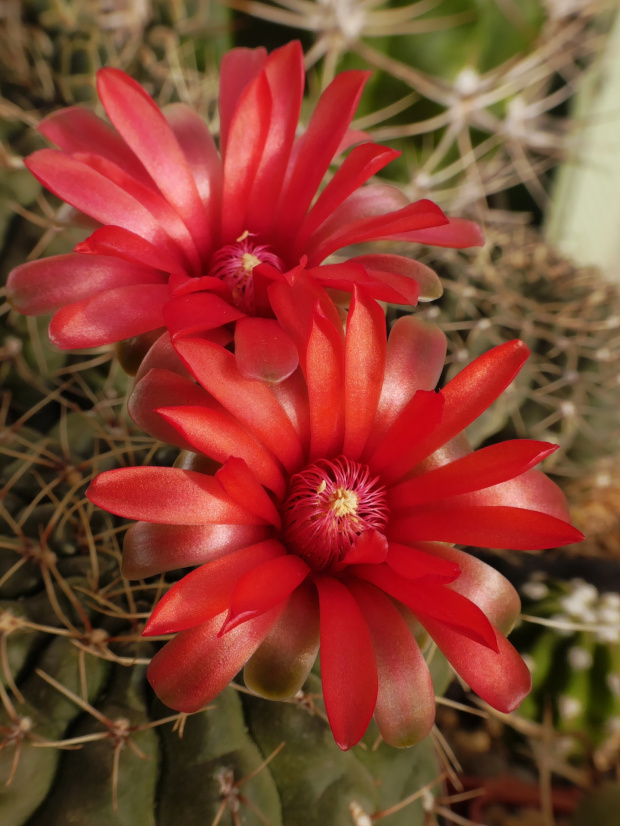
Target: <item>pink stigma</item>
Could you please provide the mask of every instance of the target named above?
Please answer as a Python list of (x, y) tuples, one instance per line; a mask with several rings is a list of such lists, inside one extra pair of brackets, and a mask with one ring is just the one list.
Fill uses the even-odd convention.
[(234, 243), (223, 246), (212, 257), (208, 275), (222, 280), (230, 287), (234, 305), (244, 312), (253, 315), (256, 311), (253, 278), (252, 274), (254, 267), (261, 263), (267, 263), (282, 271), (286, 268), (277, 255), (271, 251), (267, 245), (255, 244), (251, 239), (252, 233), (245, 231)]
[(389, 514), (386, 504), (386, 489), (377, 476), (371, 479), (368, 467), (341, 456), (331, 460), (319, 460), (304, 470), (292, 477), (287, 499), (282, 508), (283, 522), (283, 541), (289, 550), (303, 558), (312, 569), (319, 570), (342, 560), (360, 535), (370, 529), (384, 532)]

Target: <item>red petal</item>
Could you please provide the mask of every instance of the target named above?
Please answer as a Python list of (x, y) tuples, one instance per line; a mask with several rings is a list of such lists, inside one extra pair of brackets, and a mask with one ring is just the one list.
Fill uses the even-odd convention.
[(344, 366), (344, 354), (341, 334), (326, 317), (317, 305), (311, 332), (302, 366), (308, 389), (311, 439), (309, 461), (322, 457), (334, 456), (341, 452), (344, 427), (343, 402)]
[[(452, 590), (456, 591), (477, 605), (489, 619), (491, 623), (499, 628), (502, 633), (509, 633), (519, 615), (521, 606), (519, 596), (510, 582), (495, 569), (473, 556), (449, 545), (432, 542), (420, 543), (420, 550), (456, 565), (460, 570), (460, 575), (451, 585)], [(388, 556), (388, 564), (392, 562)]]
[(376, 271), (368, 271), (360, 264), (350, 260), (336, 264), (324, 264), (307, 270), (307, 274), (325, 287), (340, 290), (347, 292), (352, 292), (355, 285), (363, 286), (368, 295), (375, 299), (400, 304), (417, 304), (419, 289), (416, 282), (399, 276)]
[(296, 155), (279, 208), (278, 230), (281, 238), (294, 237), (301, 222), (345, 134), (356, 109), (369, 72), (347, 71), (339, 74), (321, 95), (306, 131), (298, 141)]
[(355, 288), (347, 320), (345, 351), (344, 413), (345, 418), (344, 453), (349, 459), (357, 460), (361, 455), (374, 421), (383, 382), (386, 350), (385, 316), (381, 307), (373, 300), (367, 298), (361, 290)]
[(307, 241), (313, 233), (349, 195), (361, 186), (371, 177), (402, 153), (389, 148), (372, 143), (366, 143), (354, 148), (321, 193), (303, 222), (297, 235), (295, 246), (297, 252), (303, 251)]
[(390, 428), (368, 460), (368, 464), (373, 473), (381, 473), (382, 481), (388, 485), (402, 477), (414, 467), (419, 453), (419, 446), (437, 427), (442, 418), (444, 403), (443, 394), (419, 389)]
[(246, 463), (241, 458), (230, 457), (216, 473), (216, 478), (222, 487), (233, 500), (267, 522), (279, 528), (280, 524), (280, 516), (273, 502)]
[(82, 256), (89, 255), (100, 257), (110, 254), (116, 260), (120, 259), (160, 270), (167, 273), (184, 274), (185, 270), (177, 260), (167, 254), (165, 250), (152, 244), (139, 235), (117, 226), (105, 226), (99, 228), (89, 237), (75, 246), (74, 251)]
[(272, 319), (247, 317), (239, 320), (235, 326), (235, 356), (240, 373), (247, 379), (253, 379), (275, 384), (279, 383), (289, 377), (295, 370), (299, 363), (297, 347), (291, 338), (283, 331), (278, 322)]
[(419, 444), (414, 463), (415, 465), (462, 431), (487, 409), (508, 386), (519, 371), (529, 354), (529, 349), (522, 341), (514, 340), (498, 346), (478, 357), (453, 378), (443, 389), (445, 403), (441, 422), (429, 436)]
[(58, 310), (51, 320), (49, 330), (50, 340), (59, 347), (68, 349), (99, 346), (135, 336), (163, 326), (162, 309), (168, 297), (168, 286), (156, 284), (154, 285), (133, 285), (104, 291), (76, 303), (68, 305)]
[(178, 298), (174, 298), (167, 303), (164, 310), (164, 318), (172, 336), (190, 336), (217, 328), (233, 321), (243, 318), (245, 314), (217, 295), (210, 292), (202, 292), (197, 294), (184, 295)]
[(419, 230), (400, 235), (396, 240), (404, 240), (416, 243), (442, 247), (459, 248), (465, 248), (484, 245), (485, 240), (480, 226), (476, 222), (458, 218), (450, 218), (447, 225)]
[(367, 530), (359, 536), (347, 553), (343, 560), (343, 566), (364, 563), (371, 563), (376, 564), (385, 561), (388, 551), (388, 544), (383, 534), (373, 530)]
[(174, 134), (162, 112), (137, 82), (118, 69), (104, 68), (97, 73), (97, 85), (99, 96), (110, 119), (127, 144), (140, 159), (164, 196), (179, 214), (190, 232), (200, 252), (204, 254), (208, 251), (209, 238), (207, 217), (188, 163)]
[(130, 579), (142, 579), (175, 569), (204, 564), (225, 555), (266, 539), (269, 528), (265, 526), (243, 525), (208, 525), (188, 526), (155, 524), (147, 522), (137, 522), (130, 526), (124, 538), (122, 572), (124, 576)]
[(243, 575), (235, 585), (231, 598), (229, 612), (220, 634), (226, 634), (232, 629), (274, 608), (284, 602), (306, 578), (310, 572), (310, 568), (301, 558), (294, 555), (286, 554), (265, 562)]
[(268, 134), (271, 116), (272, 102), (271, 94), (265, 73), (261, 73), (245, 89), (232, 118), (223, 156), (224, 168), (222, 210), (222, 243), (230, 243), (247, 229), (246, 213)]
[(379, 683), (377, 702), (374, 716), (383, 739), (390, 745), (397, 747), (409, 747), (427, 736), (433, 724), (435, 715), (435, 695), (429, 670), (416, 642), (405, 622), (392, 601), (371, 585), (358, 581), (352, 581), (347, 584), (360, 607), (368, 624), (376, 657)]
[(134, 386), (152, 369), (160, 369), (177, 374), (185, 378), (191, 379), (190, 373), (185, 368), (173, 347), (171, 342), (169, 333), (165, 332), (157, 339), (148, 351), (141, 363), (135, 378)]
[(220, 145), (222, 157), (225, 154), (230, 126), (235, 111), (246, 88), (262, 70), (267, 58), (267, 50), (261, 47), (256, 49), (238, 48), (232, 49), (223, 56), (220, 67), (220, 88), (219, 103), (220, 125)]
[(392, 512), (399, 508), (405, 508), (493, 486), (518, 476), (537, 464), (557, 449), (557, 445), (531, 440), (522, 439), (507, 441), (480, 449), (468, 455), (406, 481), (392, 488), (388, 493), (389, 505)]
[(282, 614), (264, 640), (245, 666), (244, 673), (244, 681), (249, 688), (261, 696), (271, 699), (284, 699), (294, 696), (302, 687), (315, 661), (319, 648), (319, 609), (316, 589), (307, 581), (292, 593)]
[(241, 424), (224, 409), (215, 409), (213, 403), (206, 406), (190, 405), (158, 408), (155, 412), (159, 415), (183, 436), (190, 448), (214, 459), (219, 462), (224, 462), (231, 457), (237, 457), (243, 460), (260, 482), (281, 497), (285, 494), (286, 484), (279, 464), (269, 452), (250, 434), (243, 428)]
[(249, 380), (242, 377), (237, 367), (234, 355), (216, 345), (197, 339), (180, 339), (175, 344), (177, 351), (196, 379), (270, 450), (276, 455), (288, 470), (298, 469), (303, 460), (299, 438), (286, 414), (269, 387), (261, 382)]
[(494, 708), (504, 713), (509, 713), (517, 708), (531, 688), (531, 676), (529, 670), (517, 652), (504, 636), (494, 629), (496, 640), (496, 651), (475, 642), (436, 621), (425, 619), (424, 624), (427, 630), (452, 666), (470, 687), (476, 693)]
[(443, 290), (440, 279), (432, 269), (417, 261), (403, 256), (390, 254), (369, 254), (353, 257), (349, 262), (359, 263), (375, 277), (390, 275), (391, 279), (387, 282), (397, 289), (403, 281), (411, 283), (410, 292), (412, 288), (423, 302), (441, 297)]
[(385, 375), (374, 426), (365, 452), (367, 456), (373, 450), (406, 405), (418, 390), (432, 390), (436, 387), (443, 369), (447, 345), (444, 333), (438, 328), (423, 322), (409, 314), (398, 319), (393, 326), (388, 339), (386, 357)]
[(95, 153), (115, 163), (126, 172), (146, 186), (153, 186), (153, 181), (140, 161), (123, 140), (108, 123), (89, 110), (80, 106), (73, 106), (52, 113), (39, 122), (37, 130), (67, 153)]
[(272, 228), (275, 210), (265, 206), (277, 204), (296, 133), (303, 94), (305, 79), (302, 47), (299, 41), (294, 41), (270, 54), (265, 65), (265, 73), (271, 93), (272, 106), (268, 133), (263, 153), (253, 186), (247, 210), (247, 222), (254, 232), (259, 233), (269, 232)]
[(387, 564), (373, 565), (364, 564), (355, 567), (352, 573), (376, 586), (408, 607), (424, 626), (428, 617), (448, 626), (469, 639), (473, 639), (483, 645), (495, 647), (495, 635), (487, 618), (476, 605), (446, 585), (437, 584), (427, 579), (404, 579), (397, 574)]
[(147, 677), (158, 697), (168, 706), (182, 712), (193, 713), (205, 706), (223, 690), (261, 643), (279, 617), (280, 609), (274, 609), (221, 637), (217, 635), (224, 618), (224, 613), (201, 625), (180, 633), (155, 655), (148, 668)]
[(495, 506), (456, 505), (445, 503), (409, 508), (407, 517), (391, 520), (388, 538), (395, 541), (410, 542), (426, 540), (494, 548), (506, 548), (520, 550), (537, 550), (556, 547), (582, 541), (583, 535), (568, 523), (547, 514), (515, 507)]
[(7, 283), (7, 296), (12, 306), (20, 312), (29, 315), (37, 315), (51, 312), (66, 304), (78, 302), (100, 292), (128, 285), (165, 284), (167, 280), (166, 276), (158, 270), (106, 256), (88, 257), (71, 253), (28, 262), (16, 267), (9, 275)]
[(359, 741), (366, 730), (375, 708), (378, 690), (377, 666), (370, 633), (364, 617), (358, 605), (348, 588), (336, 579), (320, 576), (315, 579), (319, 595), (320, 609), (320, 633), (321, 669), (325, 707), (336, 743), (343, 750), (349, 749)]
[(458, 581), (461, 571), (458, 564), (440, 559), (418, 548), (390, 542), (386, 563), (399, 575), (408, 579), (433, 577), (434, 582), (446, 584)]
[(309, 447), (310, 432), (307, 387), (300, 367), (287, 379), (281, 383), (273, 386), (273, 392), (285, 411), (301, 441), (302, 449), (305, 455)]
[(165, 594), (154, 609), (143, 632), (143, 636), (149, 636), (172, 633), (194, 627), (215, 617), (228, 607), (237, 584), (248, 572), (259, 571), (267, 563), (285, 554), (285, 549), (280, 543), (273, 540), (268, 540), (262, 543), (241, 549), (203, 565), (186, 575)]
[(227, 496), (217, 479), (197, 472), (165, 467), (132, 467), (103, 472), (94, 479), (87, 491), (87, 497), (95, 504), (117, 515), (139, 520), (168, 524), (197, 525), (217, 523), (251, 525), (260, 524), (262, 520), (234, 502)]

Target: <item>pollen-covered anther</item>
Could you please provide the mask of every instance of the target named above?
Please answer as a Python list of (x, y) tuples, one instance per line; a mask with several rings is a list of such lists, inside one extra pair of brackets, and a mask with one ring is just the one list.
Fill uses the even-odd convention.
[(320, 460), (299, 473), (292, 478), (288, 496), (282, 509), (283, 525), (283, 539), (289, 551), (302, 557), (311, 568), (319, 570), (342, 560), (361, 535), (368, 530), (384, 531), (388, 517), (385, 488), (378, 477), (372, 478), (367, 466), (341, 456), (332, 460)]
[(249, 314), (254, 314), (256, 310), (253, 277), (253, 271), (256, 266), (262, 263), (268, 263), (282, 272), (285, 268), (283, 262), (267, 245), (255, 243), (252, 239), (253, 234), (245, 230), (234, 243), (223, 246), (212, 257), (209, 269), (208, 275), (223, 280), (231, 289), (233, 303), (240, 309)]

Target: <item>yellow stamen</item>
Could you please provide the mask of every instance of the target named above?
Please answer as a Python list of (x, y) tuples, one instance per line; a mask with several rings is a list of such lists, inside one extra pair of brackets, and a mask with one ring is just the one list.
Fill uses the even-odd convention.
[(340, 487), (335, 489), (328, 499), (329, 506), (337, 517), (355, 516), (357, 512), (358, 502), (358, 495), (352, 490)]
[(260, 259), (256, 256), (250, 253), (245, 252), (241, 257), (241, 260), (243, 269), (247, 272), (251, 272), (255, 266), (261, 263)]

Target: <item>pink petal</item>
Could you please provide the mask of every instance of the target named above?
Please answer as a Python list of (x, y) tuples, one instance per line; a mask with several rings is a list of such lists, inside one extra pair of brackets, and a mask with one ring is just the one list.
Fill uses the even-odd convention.
[(402, 153), (395, 150), (372, 143), (366, 143), (354, 148), (321, 193), (300, 227), (295, 243), (297, 252), (304, 250), (307, 241), (313, 233), (349, 195), (361, 186), (371, 177)]
[(207, 406), (194, 404), (185, 406), (161, 407), (154, 411), (180, 433), (190, 450), (194, 450), (223, 463), (231, 457), (237, 457), (243, 460), (260, 482), (281, 497), (285, 494), (286, 484), (279, 464), (270, 453), (249, 434), (238, 421), (218, 405), (216, 409), (212, 403)]
[(429, 200), (421, 200), (392, 213), (365, 218), (346, 224), (327, 234), (327, 230), (319, 229), (309, 240), (307, 246), (310, 266), (318, 265), (332, 253), (344, 247), (373, 240), (389, 239), (402, 232), (445, 224), (448, 220), (439, 207)]
[(382, 481), (389, 485), (404, 476), (416, 465), (419, 454), (419, 446), (437, 427), (442, 418), (444, 407), (443, 395), (432, 391), (418, 390), (379, 443), (376, 449), (368, 459), (368, 464), (373, 473), (381, 473)]
[(9, 275), (7, 283), (7, 297), (13, 307), (22, 313), (30, 315), (44, 314), (53, 311), (66, 304), (80, 301), (100, 292), (124, 286), (146, 284), (166, 284), (166, 276), (157, 270), (106, 256), (88, 257), (72, 253), (27, 262), (17, 267)]
[(319, 596), (320, 608), (320, 631), (321, 669), (325, 707), (336, 743), (343, 750), (349, 749), (359, 741), (366, 730), (375, 708), (378, 690), (377, 666), (370, 634), (365, 618), (352, 594), (344, 584), (333, 578), (318, 576), (315, 580)]
[(168, 297), (168, 286), (159, 284), (149, 285), (142, 284), (115, 288), (98, 293), (81, 301), (66, 306), (57, 311), (50, 322), (49, 333), (50, 340), (58, 347), (68, 349), (99, 346), (135, 336), (163, 326), (163, 307)]
[(308, 389), (311, 440), (309, 460), (313, 460), (322, 457), (334, 456), (341, 452), (344, 428), (343, 401), (344, 367), (344, 355), (341, 334), (326, 317), (317, 306), (311, 332), (302, 366)]
[(214, 140), (205, 121), (188, 105), (181, 103), (172, 103), (163, 108), (164, 114), (178, 142), (189, 166), (201, 199), (207, 208), (211, 237), (218, 229), (215, 219), (221, 209), (222, 165)]
[(495, 629), (497, 651), (465, 637), (439, 622), (426, 618), (424, 622), (425, 627), (452, 666), (474, 692), (494, 708), (504, 713), (509, 713), (517, 708), (531, 688), (531, 676), (529, 670), (515, 649), (500, 632)]
[(294, 696), (302, 687), (315, 661), (319, 647), (319, 609), (316, 589), (308, 583), (304, 583), (292, 593), (283, 612), (255, 653), (250, 658), (244, 669), (244, 681), (251, 690), (268, 699), (284, 699)]
[(405, 508), (493, 486), (518, 476), (537, 464), (556, 450), (558, 446), (545, 442), (522, 439), (507, 441), (485, 447), (461, 458), (401, 483), (389, 491), (389, 505), (392, 512), (400, 508)]
[(277, 620), (281, 609), (278, 608), (253, 620), (223, 636), (218, 638), (218, 632), (224, 619), (224, 613), (201, 625), (180, 633), (155, 655), (148, 668), (147, 677), (158, 697), (168, 706), (182, 712), (194, 713), (209, 703), (224, 689), (262, 642)]
[[(459, 565), (449, 560), (438, 559), (436, 555), (429, 554), (420, 548), (390, 542), (386, 563), (400, 576), (409, 579), (432, 577), (437, 584), (447, 584), (459, 581), (461, 571)], [(453, 589), (463, 593), (457, 587)]]
[(235, 356), (240, 373), (247, 379), (254, 379), (273, 384), (277, 384), (289, 377), (295, 370), (299, 363), (297, 347), (291, 338), (282, 329), (276, 320), (264, 318), (249, 317), (239, 320), (235, 326)]
[(221, 238), (223, 243), (231, 243), (248, 228), (246, 216), (247, 208), (269, 131), (272, 103), (270, 88), (265, 74), (261, 73), (247, 86), (232, 117), (223, 155), (224, 165)]
[(360, 71), (347, 71), (339, 74), (321, 95), (306, 131), (298, 141), (295, 159), (279, 207), (279, 237), (284, 238), (297, 235), (297, 230), (347, 130), (356, 109), (369, 73)]
[(192, 444), (173, 426), (156, 411), (173, 404), (192, 406), (201, 405), (212, 406), (217, 403), (200, 387), (194, 382), (168, 370), (153, 368), (141, 380), (136, 383), (128, 401), (128, 411), (131, 417), (138, 426), (150, 435), (159, 440), (189, 450), (193, 450)]
[(303, 460), (299, 439), (288, 417), (268, 386), (261, 382), (249, 380), (242, 377), (237, 367), (234, 355), (219, 347), (208, 342), (196, 339), (179, 339), (175, 345), (179, 354), (197, 380), (264, 445), (279, 458), (287, 470), (298, 469)]
[(105, 256), (113, 256), (116, 260), (120, 259), (171, 273), (184, 274), (184, 269), (178, 260), (167, 254), (165, 250), (152, 244), (141, 236), (117, 226), (105, 226), (99, 228), (89, 237), (76, 245), (73, 251), (82, 255)]
[(267, 58), (267, 52), (263, 47), (255, 49), (239, 48), (230, 50), (223, 56), (220, 67), (220, 88), (219, 103), (220, 125), (220, 144), (222, 156), (225, 154), (230, 126), (235, 111), (240, 104), (240, 100), (245, 89), (262, 70)]
[(352, 573), (376, 586), (408, 607), (424, 626), (428, 618), (435, 620), (457, 631), (464, 636), (486, 646), (495, 647), (495, 635), (487, 618), (476, 605), (446, 585), (438, 584), (428, 578), (416, 579), (404, 579), (386, 564), (374, 565), (362, 564), (352, 569)]
[(97, 73), (97, 85), (99, 96), (110, 119), (127, 144), (139, 158), (164, 196), (179, 214), (190, 232), (200, 252), (207, 253), (209, 240), (207, 216), (189, 165), (177, 140), (165, 117), (154, 102), (138, 83), (118, 69), (106, 68)]
[(508, 580), (492, 567), (475, 557), (449, 545), (433, 542), (425, 542), (419, 546), (425, 553), (459, 566), (460, 574), (451, 585), (452, 590), (456, 591), (477, 605), (489, 619), (492, 624), (499, 628), (502, 633), (509, 633), (520, 613), (521, 605), (517, 592)]
[(432, 390), (436, 387), (443, 369), (447, 347), (445, 335), (439, 328), (423, 322), (411, 315), (400, 317), (392, 326), (387, 345), (385, 373), (374, 426), (365, 451), (367, 455), (374, 449), (407, 404), (418, 390)]
[(143, 632), (144, 636), (168, 634), (194, 627), (215, 617), (228, 607), (236, 586), (248, 572), (259, 571), (265, 564), (285, 554), (285, 549), (280, 543), (273, 540), (268, 540), (262, 543), (235, 551), (205, 564), (186, 575), (167, 591), (156, 606)]
[(433, 227), (408, 233), (398, 236), (396, 240), (403, 240), (415, 243), (442, 247), (465, 248), (476, 246), (483, 246), (485, 242), (480, 226), (476, 222), (458, 218), (450, 218), (448, 224), (438, 227)]
[(189, 526), (157, 524), (146, 522), (136, 522), (130, 526), (124, 538), (122, 570), (123, 576), (132, 579), (142, 579), (168, 571), (191, 566), (201, 565), (245, 547), (261, 542), (267, 538), (267, 533), (270, 529), (266, 526), (242, 525), (193, 525)]
[(210, 292), (200, 292), (202, 293), (185, 295), (178, 298), (174, 298), (167, 303), (164, 312), (164, 318), (167, 326), (173, 336), (188, 336), (214, 329), (244, 317), (246, 315), (221, 297)]
[(301, 585), (311, 571), (308, 565), (298, 556), (287, 554), (268, 560), (252, 569), (238, 580), (232, 593), (228, 615), (220, 633), (225, 634), (234, 628), (274, 608), (287, 600), (290, 595)]
[(344, 407), (345, 424), (343, 453), (350, 459), (355, 460), (359, 459), (373, 425), (383, 382), (386, 348), (385, 316), (381, 307), (373, 300), (368, 298), (361, 289), (355, 288), (347, 320), (345, 348)]
[(404, 280), (412, 282), (416, 285), (420, 300), (425, 301), (436, 299), (442, 296), (443, 290), (440, 279), (432, 269), (413, 259), (402, 256), (384, 253), (386, 254), (372, 254), (357, 256), (348, 261), (358, 263), (365, 267), (367, 271), (376, 277), (381, 273), (393, 276), (394, 280), (387, 281), (396, 288)]
[(423, 440), (418, 446), (414, 464), (424, 459), (462, 431), (487, 409), (509, 385), (518, 373), (529, 354), (529, 349), (522, 341), (514, 340), (497, 346), (478, 357), (453, 378), (443, 389), (445, 403), (441, 422), (428, 437)]
[(91, 502), (117, 515), (139, 520), (167, 524), (198, 525), (223, 523), (228, 524), (257, 525), (263, 521), (228, 497), (216, 479), (201, 473), (166, 467), (132, 467), (103, 472), (94, 479), (87, 491), (87, 496)]
[(348, 585), (364, 615), (370, 631), (377, 663), (379, 688), (374, 716), (383, 739), (390, 745), (400, 748), (410, 746), (427, 736), (434, 722), (435, 712), (435, 694), (429, 670), (413, 636), (399, 612), (390, 599), (372, 586), (360, 581), (350, 581)]
[(390, 522), (389, 538), (394, 541), (413, 542), (426, 540), (494, 548), (506, 548), (518, 550), (536, 550), (556, 547), (581, 541), (584, 536), (569, 524), (552, 516), (532, 510), (505, 506), (483, 506), (450, 504), (442, 502), (408, 509), (406, 518), (395, 518)]
[(37, 126), (38, 131), (62, 149), (68, 154), (84, 152), (97, 154), (115, 163), (138, 181), (147, 186), (153, 187), (153, 181), (138, 158), (110, 125), (91, 111), (80, 106), (73, 106), (55, 112), (42, 119)]
[(279, 528), (281, 523), (279, 514), (271, 499), (247, 464), (239, 457), (230, 457), (216, 473), (216, 478), (222, 487), (231, 499), (265, 521)]
[(262, 156), (252, 189), (247, 210), (247, 223), (257, 234), (271, 231), (274, 217), (274, 209), (265, 206), (277, 204), (296, 133), (303, 94), (305, 79), (302, 47), (299, 41), (294, 41), (270, 54), (266, 62), (264, 71), (270, 88), (272, 105), (269, 129)]

